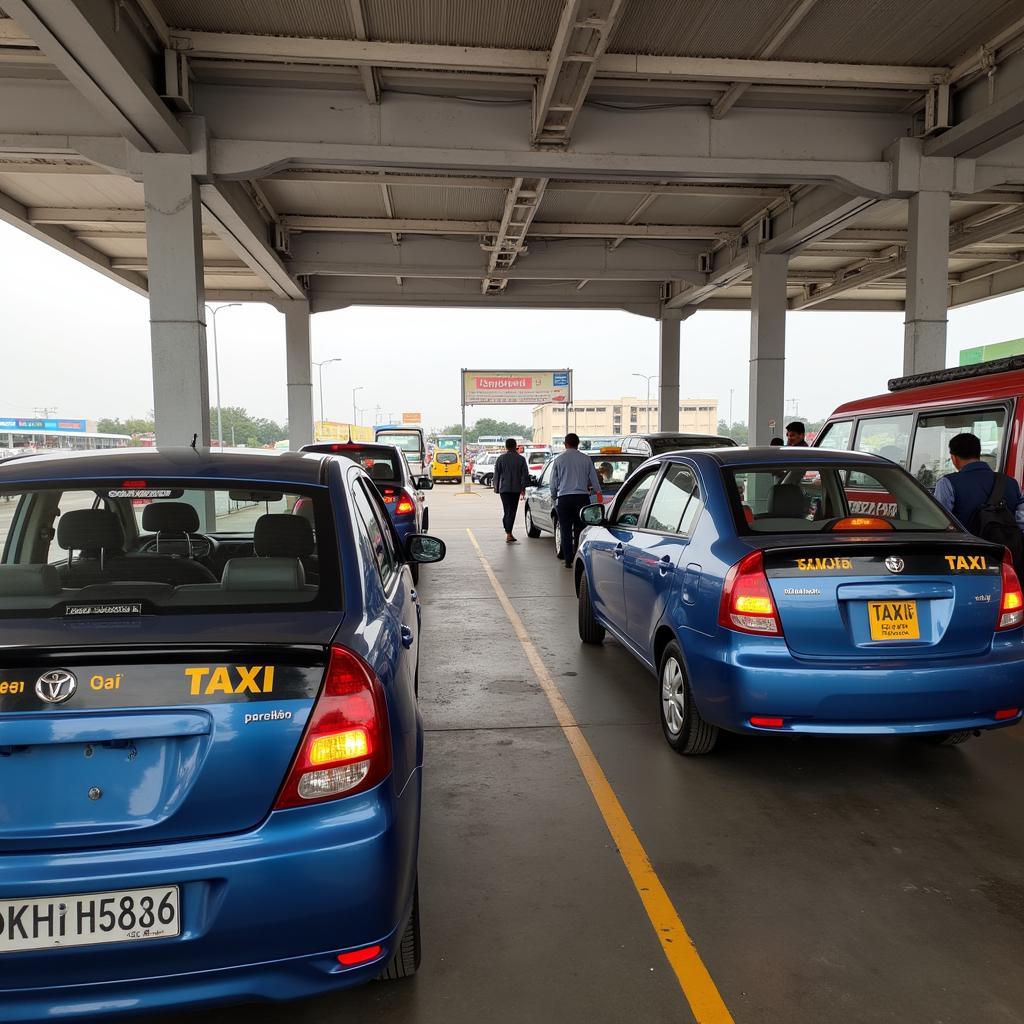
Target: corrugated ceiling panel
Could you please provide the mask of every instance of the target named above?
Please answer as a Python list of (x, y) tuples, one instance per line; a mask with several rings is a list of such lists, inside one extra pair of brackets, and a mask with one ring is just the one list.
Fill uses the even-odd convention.
[(356, 183), (279, 181), (261, 181), (261, 185), (277, 213), (322, 216), (386, 216), (382, 193), (379, 185)]
[(203, 276), (206, 291), (216, 290), (237, 291), (242, 290), (267, 291), (265, 283), (259, 278), (254, 275), (246, 274), (207, 274)]
[(390, 187), (393, 208), (396, 217), (422, 219), (482, 220), (500, 220), (503, 213), (506, 192), (495, 189), (444, 188), (402, 185)]
[(141, 185), (128, 178), (100, 175), (45, 174), (38, 175), (0, 173), (0, 190), (24, 205), (56, 207), (85, 207), (143, 209), (143, 190)]
[(679, 195), (663, 196), (657, 197), (639, 218), (638, 223), (657, 224), (714, 224), (739, 225), (765, 207), (767, 199), (726, 199)]
[(588, 223), (622, 223), (636, 208), (644, 196), (638, 194), (620, 193), (560, 192), (549, 187), (544, 196), (537, 217), (537, 221)]
[(170, 27), (198, 31), (229, 32), (246, 34), (348, 39), (354, 38), (354, 28), (349, 16), (348, 5), (337, 0), (218, 0), (215, 4), (204, 0), (156, 0), (156, 5)]
[(562, 0), (362, 0), (368, 35), (375, 40), (505, 48), (548, 50), (552, 45), (563, 5)]
[(873, 228), (896, 229), (907, 229), (908, 209), (906, 201), (892, 200), (879, 203), (847, 224), (846, 227), (857, 229)]
[(940, 65), (950, 64), (966, 51), (978, 47), (1003, 27), (1022, 16), (1021, 0), (837, 0), (819, 0), (792, 38), (780, 48), (775, 57), (780, 59), (858, 63)]

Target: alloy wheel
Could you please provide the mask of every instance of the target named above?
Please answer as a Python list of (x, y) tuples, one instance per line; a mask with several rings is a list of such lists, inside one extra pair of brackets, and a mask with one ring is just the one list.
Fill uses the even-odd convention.
[(682, 670), (675, 658), (670, 657), (666, 661), (662, 671), (662, 715), (667, 729), (671, 735), (678, 736), (682, 729), (685, 718), (686, 705), (685, 684)]

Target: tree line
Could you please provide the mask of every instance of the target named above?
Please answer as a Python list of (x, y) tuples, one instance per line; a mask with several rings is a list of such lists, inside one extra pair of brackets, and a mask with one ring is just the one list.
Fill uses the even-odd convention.
[[(485, 417), (478, 420), (471, 426), (467, 426), (465, 438), (467, 443), (474, 443), (482, 436), (499, 436), (503, 438), (511, 436), (517, 436), (528, 440), (532, 439), (533, 432), (532, 428), (522, 424)], [(436, 433), (458, 436), (462, 434), (462, 423), (457, 423)]]
[[(221, 407), (222, 432), (225, 445), (238, 445), (250, 447), (261, 447), (274, 444), (287, 438), (287, 426), (266, 418), (252, 416), (242, 407)], [(153, 414), (148, 417), (134, 418), (104, 418), (97, 421), (97, 430), (102, 433), (128, 434), (136, 438), (153, 433), (155, 429)], [(217, 435), (217, 412), (214, 406), (210, 413), (211, 432), (215, 440)]]

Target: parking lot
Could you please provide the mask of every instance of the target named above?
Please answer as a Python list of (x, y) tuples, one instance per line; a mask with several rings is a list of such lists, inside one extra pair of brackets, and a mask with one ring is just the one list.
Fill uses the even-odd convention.
[(702, 986), (692, 960), (677, 979), (540, 682), (483, 566), (486, 559), (600, 766), (720, 995), (723, 1008), (706, 1011), (703, 1020), (749, 1022), (1024, 1022), (1024, 879), (1019, 790), (1024, 764), (1024, 735), (1019, 728), (995, 732), (955, 749), (935, 749), (907, 740), (847, 740), (729, 737), (710, 758), (680, 759), (664, 744), (658, 724), (658, 685), (611, 639), (598, 649), (579, 645), (572, 575), (559, 570), (549, 537), (505, 545), (496, 498), (487, 491), (438, 487), (430, 495), (432, 531), (448, 542), (447, 561), (425, 568), (420, 588), (425, 614), (420, 696), (426, 731), (424, 811), (421, 854), (424, 950), (421, 972), (412, 980), (369, 986), (287, 1007), (245, 1006), (173, 1018), (201, 1024), (255, 1024), (282, 1019), (309, 1024), (345, 1019), (404, 1021), (692, 1021), (686, 996)]

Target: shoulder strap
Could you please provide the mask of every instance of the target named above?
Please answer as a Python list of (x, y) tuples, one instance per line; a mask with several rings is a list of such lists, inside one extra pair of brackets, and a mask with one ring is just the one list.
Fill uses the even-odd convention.
[(987, 502), (989, 505), (996, 506), (1002, 502), (1007, 478), (1005, 474), (996, 472), (995, 474), (995, 482)]

